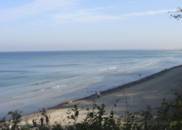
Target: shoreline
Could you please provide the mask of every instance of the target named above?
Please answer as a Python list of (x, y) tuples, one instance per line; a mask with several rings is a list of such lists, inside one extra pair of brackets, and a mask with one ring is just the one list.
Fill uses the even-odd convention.
[[(154, 78), (162, 75), (170, 71), (175, 69), (180, 68), (182, 67), (182, 65), (177, 65), (179, 66), (175, 66), (167, 69), (163, 69), (163, 70), (158, 72), (145, 77), (143, 77), (140, 79), (133, 81), (130, 82), (122, 85), (117, 86), (107, 90), (101, 91), (100, 92), (102, 96), (106, 95), (110, 93), (113, 93), (119, 90), (125, 89), (134, 86), (132, 85), (136, 85), (139, 84), (148, 80), (150, 80)], [(71, 100), (72, 103), (77, 102), (84, 100), (93, 100), (98, 96), (95, 94), (94, 94), (81, 98), (73, 100)], [(57, 109), (63, 108), (66, 106), (64, 105), (69, 105), (69, 101), (65, 101), (65, 102), (58, 104), (52, 107), (47, 108), (48, 110)]]
[[(64, 125), (68, 123), (67, 120), (67, 112), (75, 105), (77, 105), (79, 109), (81, 114), (80, 119), (81, 121), (84, 117), (86, 112), (86, 109), (92, 107), (94, 103), (98, 105), (105, 104), (106, 108), (106, 112), (111, 112), (109, 111), (114, 110), (116, 116), (123, 117), (124, 113), (126, 113), (126, 111), (133, 112), (137, 112), (145, 110), (147, 106), (151, 106), (152, 110), (158, 107), (161, 103), (164, 98), (169, 100), (170, 101), (175, 98), (174, 97), (174, 92), (176, 92), (172, 90), (177, 90), (178, 92), (182, 92), (182, 76), (178, 76), (182, 74), (182, 65), (178, 65), (168, 69), (165, 69), (159, 72), (127, 84), (116, 87), (117, 88), (110, 89), (106, 91), (102, 91), (100, 96), (101, 97), (97, 98), (96, 94), (82, 98), (76, 100), (64, 102), (52, 107), (48, 108), (47, 111), (48, 116), (49, 114), (50, 120), (50, 124), (54, 124), (55, 122), (59, 122)], [(33, 112), (33, 113), (26, 115), (23, 116), (23, 120), (22, 124), (27, 124), (25, 123), (31, 124), (33, 119), (35, 120), (39, 120), (41, 116), (40, 112)]]

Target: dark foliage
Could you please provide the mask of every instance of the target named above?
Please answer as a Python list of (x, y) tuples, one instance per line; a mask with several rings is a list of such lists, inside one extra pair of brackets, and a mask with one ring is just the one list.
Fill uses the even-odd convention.
[[(99, 105), (93, 105), (93, 109), (87, 109), (87, 113), (85, 118), (82, 122), (78, 122), (79, 114), (80, 116), (80, 111), (76, 105), (73, 108), (68, 114), (67, 118), (71, 123), (67, 126), (62, 126), (61, 124), (55, 123), (55, 125), (50, 126), (49, 123), (49, 117), (48, 117), (45, 109), (44, 108), (41, 112), (42, 118), (40, 118), (40, 124), (39, 124), (35, 121), (36, 120), (32, 121), (32, 126), (29, 125), (21, 126), (18, 125), (21, 120), (21, 112), (17, 111), (11, 112), (8, 113), (10, 120), (6, 121), (4, 117), (0, 122), (0, 130), (20, 130), (18, 129), (27, 130), (33, 129), (42, 130), (182, 130), (182, 94), (175, 94), (176, 96), (175, 100), (172, 102), (168, 102), (165, 100), (163, 100), (160, 107), (156, 110), (151, 109), (151, 107), (146, 107), (148, 108), (144, 111), (137, 113), (133, 113), (127, 112), (125, 117), (123, 118), (116, 118), (113, 111), (109, 112), (111, 113), (106, 113), (105, 109), (105, 105), (97, 106)], [(43, 120), (41, 124), (41, 119), (45, 119)]]
[(177, 20), (181, 20), (182, 18), (182, 8), (178, 8), (176, 11), (172, 12), (170, 12), (171, 17), (172, 17)]

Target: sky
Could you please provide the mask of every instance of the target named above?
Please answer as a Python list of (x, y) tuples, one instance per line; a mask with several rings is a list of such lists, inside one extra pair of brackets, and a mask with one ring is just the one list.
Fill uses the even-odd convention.
[(33, 51), (56, 50), (108, 50), (143, 49), (182, 49), (182, 21), (178, 21), (170, 17), (170, 13), (174, 12), (178, 7), (182, 7), (182, 0), (108, 0), (0, 0), (0, 51)]

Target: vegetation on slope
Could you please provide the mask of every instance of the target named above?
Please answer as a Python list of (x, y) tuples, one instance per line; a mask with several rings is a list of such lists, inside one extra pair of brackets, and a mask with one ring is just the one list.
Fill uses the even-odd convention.
[(119, 117), (115, 116), (113, 111), (109, 112), (111, 113), (106, 113), (105, 109), (105, 105), (97, 106), (99, 105), (93, 105), (93, 109), (87, 109), (87, 114), (85, 118), (81, 123), (77, 121), (80, 115), (80, 112), (77, 106), (74, 106), (71, 113), (68, 113), (67, 120), (70, 120), (70, 124), (66, 126), (62, 126), (61, 124), (55, 123), (55, 125), (49, 125), (49, 119), (44, 108), (41, 113), (42, 116), (39, 123), (34, 120), (32, 121), (32, 125), (28, 125), (20, 126), (19, 123), (21, 120), (21, 112), (17, 111), (11, 112), (8, 113), (8, 116), (9, 120), (5, 119), (5, 118), (0, 121), (0, 129), (3, 130), (20, 130), (18, 129), (27, 130), (33, 129), (42, 130), (182, 130), (182, 94), (175, 94), (176, 96), (175, 101), (171, 102), (164, 100), (162, 101), (161, 105), (157, 110), (153, 110), (149, 107), (144, 111), (136, 113), (134, 113), (126, 112), (126, 116), (118, 118)]

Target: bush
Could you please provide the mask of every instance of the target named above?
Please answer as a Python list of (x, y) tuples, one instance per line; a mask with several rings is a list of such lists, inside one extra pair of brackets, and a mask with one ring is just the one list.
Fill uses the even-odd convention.
[[(78, 122), (78, 119), (80, 115), (80, 112), (77, 106), (75, 105), (67, 117), (70, 122), (74, 122), (64, 127), (60, 124), (56, 124), (52, 126), (49, 125), (49, 117), (48, 117), (45, 109), (44, 108), (41, 112), (42, 117), (40, 120), (41, 124), (36, 123), (38, 122), (32, 121), (34, 125), (32, 126), (21, 126), (21, 130), (29, 130), (33, 128), (33, 129), (44, 130), (182, 130), (182, 94), (175, 94), (176, 96), (175, 100), (172, 102), (168, 102), (165, 100), (163, 100), (160, 107), (156, 110), (152, 110), (151, 107), (147, 107), (147, 109), (146, 110), (141, 112), (135, 113), (126, 112), (126, 114), (125, 118), (121, 118), (117, 119), (115, 116), (113, 111), (112, 111), (108, 114), (105, 110), (105, 106), (104, 104), (100, 106), (94, 104), (92, 109), (87, 109), (87, 113), (85, 118), (82, 122)], [(20, 126), (18, 126), (18, 124), (21, 120), (21, 112), (17, 111), (13, 111), (15, 112), (9, 112), (8, 114), (10, 117), (10, 121), (6, 121), (4, 117), (0, 122), (0, 130), (19, 130)], [(45, 119), (45, 123), (43, 120), (41, 123), (41, 119)], [(12, 125), (12, 127), (8, 126)]]

